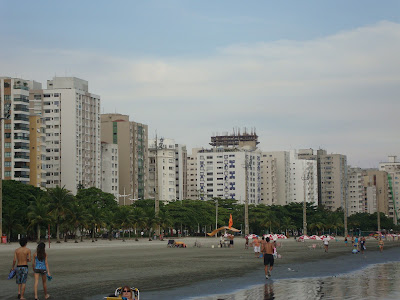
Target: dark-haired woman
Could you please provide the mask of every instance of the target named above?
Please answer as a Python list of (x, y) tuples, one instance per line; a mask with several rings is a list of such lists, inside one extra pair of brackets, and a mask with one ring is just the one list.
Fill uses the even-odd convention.
[(38, 298), (38, 286), (39, 278), (41, 275), (42, 279), (43, 286), (45, 297), (45, 299), (47, 299), (51, 296), (47, 293), (47, 275), (51, 277), (50, 272), (48, 264), (47, 255), (45, 251), (45, 245), (42, 241), (37, 247), (37, 251), (34, 253), (33, 260), (33, 266), (35, 282), (34, 283), (34, 288), (35, 300), (39, 299)]

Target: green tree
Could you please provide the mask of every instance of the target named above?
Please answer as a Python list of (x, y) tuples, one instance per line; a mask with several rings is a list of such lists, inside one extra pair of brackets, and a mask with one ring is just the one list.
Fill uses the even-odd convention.
[(36, 197), (32, 197), (35, 199), (31, 201), (31, 205), (28, 207), (29, 211), (28, 213), (29, 227), (35, 227), (36, 225), (37, 239), (37, 243), (41, 242), (40, 241), (41, 231), (41, 226), (46, 225), (44, 224), (49, 224), (52, 220), (51, 216), (49, 214), (49, 204), (48, 199), (43, 196), (40, 196)]
[(49, 210), (53, 217), (56, 222), (56, 227), (57, 243), (60, 243), (60, 226), (65, 217), (69, 211), (72, 203), (74, 199), (74, 197), (71, 192), (63, 187), (56, 186), (56, 188), (51, 188), (47, 190), (48, 196), (50, 201)]

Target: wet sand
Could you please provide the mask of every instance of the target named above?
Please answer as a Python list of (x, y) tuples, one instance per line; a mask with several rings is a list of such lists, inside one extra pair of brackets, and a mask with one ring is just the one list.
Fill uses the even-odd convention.
[[(175, 240), (184, 241), (189, 248), (167, 248), (167, 241), (129, 240), (125, 242), (118, 240), (99, 240), (93, 244), (89, 239), (76, 244), (72, 241), (59, 244), (52, 242), (50, 250), (46, 247), (49, 258), (50, 270), (53, 276), (53, 281), (48, 283), (49, 293), (57, 299), (89, 299), (96, 295), (106, 295), (112, 293), (116, 287), (127, 284), (139, 288), (144, 296), (147, 292), (182, 287), (217, 278), (240, 277), (255, 271), (262, 273), (263, 267), (262, 259), (256, 259), (252, 249), (244, 250), (245, 239), (235, 237), (235, 245), (234, 249), (224, 248), (218, 248), (219, 239), (213, 238), (183, 238)], [(325, 253), (322, 247), (322, 241), (295, 242), (293, 239), (278, 241), (281, 245), (277, 252), (283, 256), (275, 262), (280, 266), (320, 261), (334, 258), (351, 252), (351, 245), (345, 246), (342, 238), (329, 244), (329, 253)], [(0, 272), (1, 299), (15, 299), (17, 288), (14, 280), (7, 280), (6, 278), (12, 263), (14, 249), (18, 247), (18, 243), (6, 244), (0, 244)], [(28, 279), (26, 298), (33, 299), (33, 277), (31, 267)], [(366, 240), (367, 252), (378, 252), (377, 240)], [(385, 241), (385, 249), (400, 246), (400, 241)], [(28, 247), (34, 252), (36, 243), (28, 243)], [(199, 248), (193, 246), (196, 240), (203, 245)], [(42, 289), (39, 285), (39, 297), (43, 299)], [(316, 249), (312, 249), (313, 244), (317, 245)]]

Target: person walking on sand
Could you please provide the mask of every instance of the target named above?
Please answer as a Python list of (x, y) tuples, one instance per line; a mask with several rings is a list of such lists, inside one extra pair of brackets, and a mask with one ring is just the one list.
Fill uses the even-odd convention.
[(39, 277), (41, 276), (42, 278), (43, 288), (45, 296), (45, 299), (47, 299), (51, 296), (47, 293), (47, 274), (50, 278), (50, 271), (49, 269), (47, 255), (45, 251), (45, 245), (42, 241), (37, 247), (37, 251), (34, 254), (33, 267), (35, 280), (34, 285), (34, 290), (35, 300), (38, 300), (38, 287)]
[(380, 251), (381, 252), (383, 252), (383, 249), (384, 243), (382, 239), (383, 238), (380, 238), (378, 244)]
[(329, 239), (326, 235), (323, 239), (323, 243), (325, 250), (325, 252), (328, 252), (329, 240)]
[(265, 276), (268, 280), (271, 276), (271, 272), (273, 268), (274, 264), (274, 259), (273, 252), (274, 254), (274, 249), (276, 246), (276, 242), (270, 243), (270, 239), (268, 236), (265, 243), (262, 243), (262, 247), (261, 252), (263, 253), (264, 261), (264, 266)]
[(365, 237), (361, 237), (360, 240), (360, 249), (362, 254), (364, 254), (364, 250), (366, 249), (365, 244), (366, 240)]
[(254, 248), (255, 256), (257, 258), (259, 258), (260, 252), (260, 242), (258, 238), (258, 235), (257, 237), (253, 239), (252, 244)]
[(26, 247), (27, 243), (27, 238), (21, 238), (19, 242), (21, 246), (15, 250), (12, 268), (13, 271), (16, 263), (17, 263), (16, 270), (16, 282), (18, 285), (18, 299), (25, 299), (24, 296), (28, 274), (28, 264), (31, 260), (31, 250)]
[(247, 235), (245, 237), (245, 248), (247, 251), (249, 244), (249, 239)]

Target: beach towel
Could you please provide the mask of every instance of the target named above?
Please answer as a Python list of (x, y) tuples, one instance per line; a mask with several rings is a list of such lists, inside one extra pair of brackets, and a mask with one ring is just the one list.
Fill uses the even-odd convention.
[(12, 270), (11, 270), (8, 276), (8, 280), (13, 279), (11, 278), (15, 277), (16, 273), (16, 270), (14, 269)]

